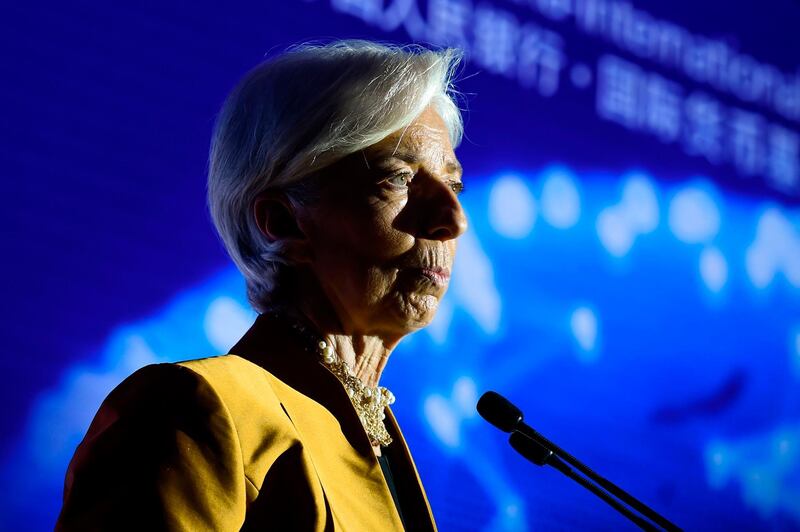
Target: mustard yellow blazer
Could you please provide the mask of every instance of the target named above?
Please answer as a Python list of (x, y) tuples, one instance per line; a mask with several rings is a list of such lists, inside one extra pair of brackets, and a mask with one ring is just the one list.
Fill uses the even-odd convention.
[[(73, 458), (66, 476), (63, 506), (56, 530), (305, 530), (380, 531), (403, 530), (403, 524), (376, 456), (341, 383), (310, 354), (279, 340), (271, 342), (273, 325), (261, 315), (242, 340), (224, 356), (178, 363), (146, 366), (124, 381), (105, 400)], [(408, 530), (436, 530), (435, 522), (415, 466), (393, 414), (387, 408), (387, 428), (395, 441), (386, 449)]]

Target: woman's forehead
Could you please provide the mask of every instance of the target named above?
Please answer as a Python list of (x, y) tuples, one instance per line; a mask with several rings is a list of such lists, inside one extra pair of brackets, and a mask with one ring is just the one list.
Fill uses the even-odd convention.
[(450, 173), (461, 173), (461, 166), (453, 151), (447, 126), (438, 114), (430, 107), (408, 126), (389, 135), (377, 143), (364, 149), (364, 156), (369, 161), (379, 162), (395, 160), (414, 165), (420, 164), (442, 166)]
[(448, 152), (444, 150), (427, 150), (427, 152), (421, 150), (409, 149), (403, 146), (399, 146), (395, 149), (391, 149), (379, 150), (366, 155), (367, 159), (376, 163), (398, 161), (413, 165), (427, 165), (434, 164), (443, 167), (448, 174), (455, 174), (459, 176), (462, 174), (462, 167), (452, 151)]

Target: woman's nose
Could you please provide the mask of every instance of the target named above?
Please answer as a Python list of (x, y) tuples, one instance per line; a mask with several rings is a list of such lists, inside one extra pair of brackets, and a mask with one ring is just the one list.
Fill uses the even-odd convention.
[(430, 195), (425, 209), (427, 213), (423, 218), (422, 236), (427, 239), (444, 241), (457, 238), (467, 230), (467, 221), (465, 213), (456, 194), (447, 183), (438, 182)]

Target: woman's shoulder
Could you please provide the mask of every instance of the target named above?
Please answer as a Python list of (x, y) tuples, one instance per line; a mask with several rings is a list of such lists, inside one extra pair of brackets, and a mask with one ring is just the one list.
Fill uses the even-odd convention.
[[(171, 363), (152, 364), (143, 367), (132, 374), (115, 388), (104, 401), (87, 434), (87, 441), (117, 425), (148, 432), (159, 430), (168, 432), (179, 430), (195, 434), (207, 434), (208, 439), (221, 439), (238, 448), (237, 454), (244, 458), (243, 467), (248, 478), (257, 478), (283, 450), (291, 445), (298, 437), (294, 428), (272, 387), (273, 377), (266, 370), (238, 356), (229, 354), (214, 357)], [(270, 442), (269, 449), (263, 449), (265, 440)]]
[(248, 418), (257, 411), (262, 417), (269, 419), (283, 414), (280, 404), (280, 400), (274, 389), (275, 377), (266, 370), (250, 361), (233, 354), (228, 354), (213, 357), (182, 361), (173, 365), (193, 373), (206, 382), (225, 405), (235, 419), (240, 414)]
[(194, 359), (173, 363), (173, 365), (193, 373), (204, 380), (219, 393), (226, 396), (230, 394), (238, 396), (257, 395), (266, 399), (278, 400), (272, 388), (273, 376), (263, 368), (233, 353), (205, 358)]
[(141, 407), (158, 402), (168, 409), (184, 406), (208, 410), (223, 410), (236, 421), (247, 412), (253, 413), (254, 409), (268, 418), (270, 413), (277, 414), (281, 412), (279, 399), (273, 390), (272, 377), (266, 370), (236, 355), (228, 354), (212, 357), (169, 363), (161, 363), (144, 366), (125, 379), (109, 396), (106, 400), (124, 409)]
[(252, 480), (261, 478), (294, 439), (293, 430), (263, 374), (236, 357), (223, 356), (212, 359), (148, 365), (136, 371), (117, 386), (105, 399), (70, 464), (65, 481), (64, 504), (57, 528), (66, 530), (109, 529), (160, 529), (168, 522), (172, 528), (189, 530), (241, 528), (247, 502), (256, 497), (260, 484)]

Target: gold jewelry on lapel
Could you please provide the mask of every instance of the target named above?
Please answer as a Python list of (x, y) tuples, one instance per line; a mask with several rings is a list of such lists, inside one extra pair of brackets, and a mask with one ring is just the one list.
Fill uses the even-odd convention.
[(367, 386), (355, 376), (346, 362), (337, 356), (333, 348), (323, 340), (317, 343), (318, 352), (323, 363), (343, 384), (372, 445), (387, 446), (393, 441), (385, 426), (385, 407), (395, 402), (395, 397), (387, 388), (380, 386), (373, 388)]

